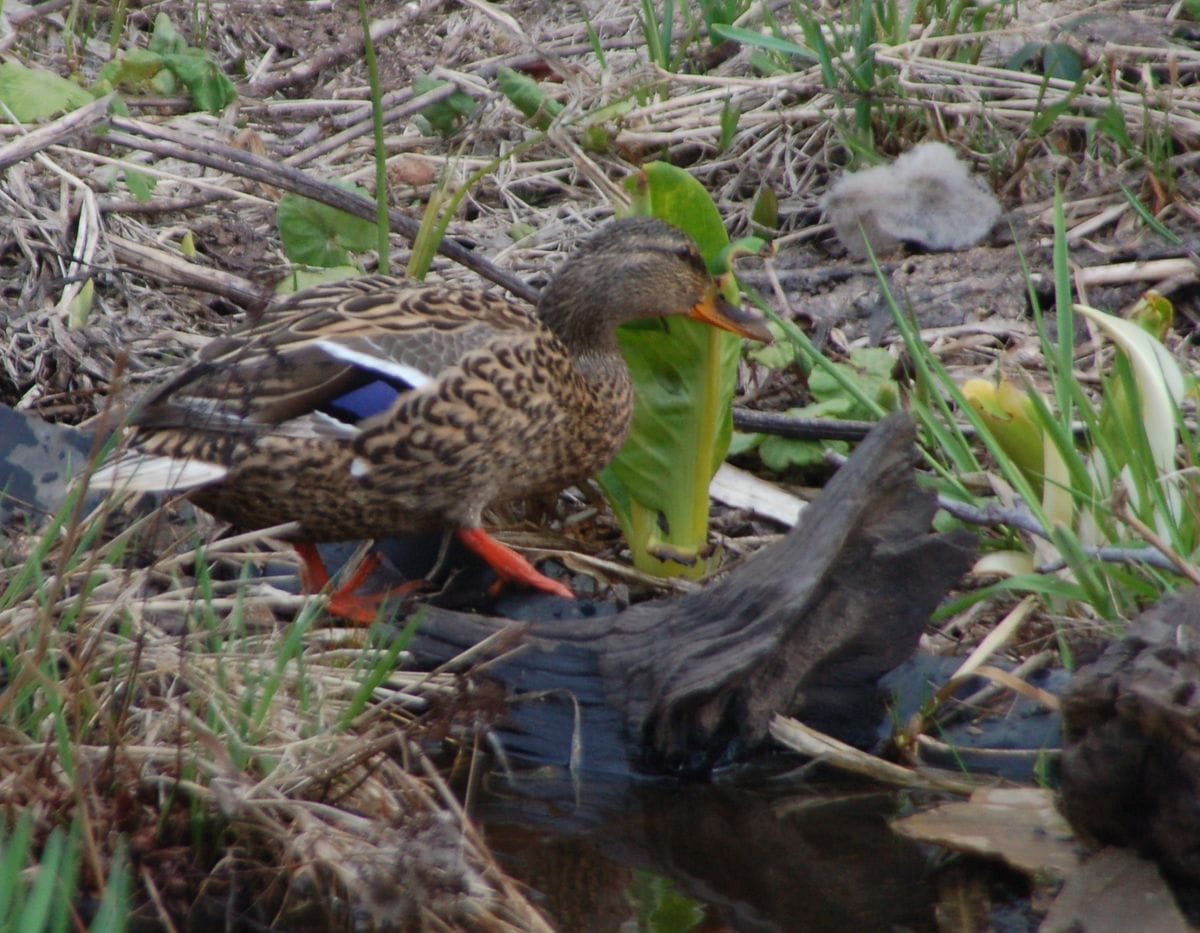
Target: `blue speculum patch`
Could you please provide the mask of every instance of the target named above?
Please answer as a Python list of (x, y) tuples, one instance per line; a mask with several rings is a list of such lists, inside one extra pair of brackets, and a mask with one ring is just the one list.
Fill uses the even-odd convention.
[(341, 421), (353, 424), (388, 410), (402, 393), (412, 388), (397, 380), (393, 382), (380, 378), (375, 378), (323, 404), (320, 410)]

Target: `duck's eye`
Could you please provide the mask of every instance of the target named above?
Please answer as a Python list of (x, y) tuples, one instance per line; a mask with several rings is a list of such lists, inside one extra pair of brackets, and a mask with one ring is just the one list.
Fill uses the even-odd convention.
[(706, 265), (697, 247), (690, 244), (680, 248), (677, 252), (680, 257), (690, 265), (697, 269), (706, 270)]

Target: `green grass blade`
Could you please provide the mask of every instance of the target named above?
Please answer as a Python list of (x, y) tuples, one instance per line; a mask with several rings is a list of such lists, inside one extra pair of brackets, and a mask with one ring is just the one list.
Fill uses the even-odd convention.
[(55, 828), (49, 836), (32, 886), (20, 914), (16, 919), (15, 933), (42, 933), (46, 929), (52, 908), (52, 903), (60, 872), (63, 868), (66, 846), (61, 828)]
[(370, 89), (373, 128), (376, 189), (375, 198), (377, 213), (376, 229), (377, 235), (378, 271), (383, 274), (390, 272), (390, 231), (388, 211), (388, 184), (381, 86), (375, 48), (370, 27), (371, 23), (367, 0), (358, 0), (359, 10)]

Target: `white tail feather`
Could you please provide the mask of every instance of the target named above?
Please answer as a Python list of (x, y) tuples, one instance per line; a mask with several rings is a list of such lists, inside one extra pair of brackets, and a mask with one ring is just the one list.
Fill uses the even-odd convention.
[(193, 459), (183, 460), (168, 457), (131, 453), (107, 464), (95, 472), (89, 480), (90, 487), (96, 489), (118, 489), (124, 491), (181, 491), (194, 488), (223, 479), (229, 471), (222, 466)]

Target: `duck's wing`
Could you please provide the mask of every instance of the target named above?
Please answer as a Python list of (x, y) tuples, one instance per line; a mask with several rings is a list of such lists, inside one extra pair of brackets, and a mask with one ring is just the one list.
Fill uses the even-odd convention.
[(252, 328), (208, 344), (195, 361), (143, 398), (132, 417), (129, 449), (91, 478), (99, 486), (130, 485), (142, 489), (185, 489), (219, 480), (259, 436), (353, 440), (361, 424), (388, 412), (405, 393), (428, 386), (465, 354), (515, 332), (536, 334), (543, 328), (533, 311), (484, 292), (448, 286), (419, 286), (378, 275), (322, 286), (296, 294), (270, 308)]

